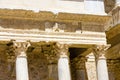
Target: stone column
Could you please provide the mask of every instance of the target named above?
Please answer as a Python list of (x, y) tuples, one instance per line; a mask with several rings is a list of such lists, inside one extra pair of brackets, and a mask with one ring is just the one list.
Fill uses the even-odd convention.
[(85, 61), (86, 61), (85, 57), (79, 57), (75, 59), (75, 64), (76, 72), (76, 76), (75, 80), (87, 80), (86, 70), (85, 65)]
[(59, 80), (71, 80), (70, 68), (69, 63), (68, 50), (68, 45), (62, 44), (57, 43), (59, 53), (58, 66), (58, 76)]
[(96, 48), (94, 48), (94, 53), (96, 60), (96, 64), (97, 76), (98, 80), (109, 80), (107, 66), (105, 54), (106, 49), (107, 51), (108, 46), (100, 45), (102, 46), (96, 46)]
[(28, 48), (30, 45), (30, 43), (28, 42), (13, 42), (14, 46), (13, 44), (14, 50), (14, 52), (16, 56), (16, 80), (29, 80), (28, 72), (28, 68), (27, 59), (26, 52)]

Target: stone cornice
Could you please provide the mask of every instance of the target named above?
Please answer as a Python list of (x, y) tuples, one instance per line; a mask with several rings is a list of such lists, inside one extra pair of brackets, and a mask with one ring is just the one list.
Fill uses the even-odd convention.
[(55, 16), (52, 12), (42, 11), (38, 13), (32, 12), (34, 11), (26, 10), (19, 10), (13, 9), (15, 10), (5, 9), (0, 9), (0, 18), (11, 19), (21, 19), (34, 20), (40, 20), (38, 21), (43, 20), (47, 20), (55, 18)]
[(47, 20), (55, 22), (71, 22), (76, 21), (89, 22), (93, 22), (106, 23), (106, 21), (108, 21), (110, 17), (111, 16), (105, 15), (97, 15), (83, 14), (77, 14), (63, 13), (59, 13), (56, 15), (51, 12), (44, 11), (38, 12), (40, 13), (35, 13), (35, 12), (28, 10), (30, 11), (24, 10), (12, 10), (4, 9), (0, 9), (0, 18), (5, 19), (23, 19), (32, 20), (45, 21)]
[(57, 17), (57, 19), (62, 20), (67, 20), (70, 21), (68, 20), (76, 21), (74, 20), (78, 21), (89, 22), (94, 22), (105, 23), (109, 20), (111, 16), (105, 15), (97, 15), (83, 14), (77, 14), (63, 13), (59, 13)]

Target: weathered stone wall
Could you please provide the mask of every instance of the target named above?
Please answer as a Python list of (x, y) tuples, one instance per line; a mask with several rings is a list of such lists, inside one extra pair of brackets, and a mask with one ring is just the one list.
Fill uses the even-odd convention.
[(97, 80), (96, 73), (96, 69), (95, 62), (93, 61), (87, 61), (86, 63), (86, 67), (88, 78), (88, 80)]
[(120, 60), (118, 59), (114, 59), (116, 60), (109, 60), (107, 61), (109, 74), (109, 79), (112, 80), (120, 80)]
[(71, 68), (70, 66), (71, 70), (72, 80), (88, 80), (86, 69), (85, 63), (86, 59), (83, 57), (78, 57), (73, 60), (71, 60)]
[(31, 53), (29, 54), (28, 55), (28, 64), (29, 72), (29, 76), (30, 80), (48, 80), (48, 74), (49, 76), (48, 71), (48, 62), (45, 56), (43, 55), (45, 54), (39, 53)]
[[(48, 62), (45, 56), (43, 55), (45, 54), (39, 53), (29, 53), (27, 59), (28, 57), (28, 62), (29, 76), (29, 80), (48, 80), (48, 74), (49, 76), (48, 71), (49, 71), (48, 68)], [(7, 59), (8, 61), (8, 57), (5, 52), (6, 51), (2, 51), (2, 53), (0, 53), (0, 80), (16, 80), (15, 64), (14, 60), (13, 62), (8, 62)]]
[(0, 80), (15, 80), (15, 72), (14, 74), (15, 71), (14, 66), (14, 62), (8, 62), (7, 60), (7, 56), (4, 51), (1, 51), (0, 56)]

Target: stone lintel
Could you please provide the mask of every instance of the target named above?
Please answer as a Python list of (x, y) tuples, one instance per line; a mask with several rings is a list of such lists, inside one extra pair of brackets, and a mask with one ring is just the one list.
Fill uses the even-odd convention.
[[(30, 40), (32, 42), (38, 42), (42, 41), (49, 42), (58, 42), (66, 44), (75, 45), (92, 45), (99, 44), (97, 45), (106, 44), (106, 36), (104, 32), (87, 32), (79, 33), (63, 32), (65, 33), (61, 32), (50, 32), (38, 31), (26, 30), (22, 31), (24, 30), (12, 29), (1, 29), (0, 32), (0, 41), (10, 41), (12, 39), (18, 41), (26, 41)], [(24, 32), (24, 36), (23, 34)]]

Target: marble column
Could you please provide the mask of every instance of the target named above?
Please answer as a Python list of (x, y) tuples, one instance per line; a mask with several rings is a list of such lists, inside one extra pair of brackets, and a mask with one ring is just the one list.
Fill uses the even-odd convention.
[(27, 59), (26, 52), (28, 48), (30, 45), (30, 43), (28, 42), (13, 42), (14, 46), (13, 45), (14, 49), (14, 53), (16, 54), (16, 80), (29, 80), (28, 72), (28, 68)]
[(108, 73), (107, 65), (106, 61), (105, 52), (107, 50), (108, 46), (100, 45), (102, 46), (96, 46), (95, 50), (94, 48), (94, 53), (96, 60), (96, 64), (97, 76), (98, 80), (109, 80)]
[(62, 44), (57, 43), (59, 44), (57, 44), (59, 52), (58, 66), (58, 76), (59, 80), (71, 80), (70, 68), (69, 63), (68, 50), (68, 45)]
[(87, 78), (85, 65), (85, 61), (86, 61), (85, 57), (78, 57), (78, 59), (77, 57), (75, 61), (76, 75), (75, 80), (86, 80)]

